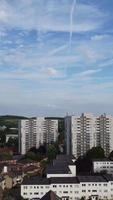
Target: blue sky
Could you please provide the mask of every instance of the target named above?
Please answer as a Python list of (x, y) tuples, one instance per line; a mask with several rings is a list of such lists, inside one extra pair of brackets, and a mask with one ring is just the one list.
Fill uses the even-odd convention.
[(62, 116), (69, 112), (69, 114), (79, 114), (82, 112), (92, 112), (95, 114), (105, 113), (113, 114), (113, 0), (37, 0), (0, 0), (0, 114), (15, 114), (32, 116), (36, 115), (45, 116)]

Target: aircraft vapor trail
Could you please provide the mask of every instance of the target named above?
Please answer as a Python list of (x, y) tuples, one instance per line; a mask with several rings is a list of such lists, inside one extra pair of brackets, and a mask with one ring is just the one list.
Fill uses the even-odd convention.
[(73, 1), (70, 13), (70, 33), (69, 42), (71, 48), (72, 39), (73, 31), (73, 16), (76, 4), (77, 4), (76, 0), (73, 0)]

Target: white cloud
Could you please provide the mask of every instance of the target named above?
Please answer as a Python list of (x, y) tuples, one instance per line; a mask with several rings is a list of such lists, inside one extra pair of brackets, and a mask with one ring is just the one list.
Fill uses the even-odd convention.
[(94, 41), (98, 41), (107, 39), (111, 36), (107, 35), (103, 34), (105, 35), (95, 35), (91, 37), (91, 40)]
[(93, 75), (103, 70), (101, 69), (97, 69), (95, 70), (92, 69), (88, 70), (81, 72), (77, 74), (77, 77), (88, 77)]
[[(0, 14), (1, 12), (0, 17), (1, 26), (4, 22), (7, 28), (17, 28), (15, 27), (22, 29), (35, 29), (41, 31), (52, 31), (69, 32), (70, 30), (69, 20), (70, 10), (70, 5), (72, 4), (65, 2), (65, 3), (58, 0), (53, 2), (49, 0), (46, 1), (42, 0), (35, 3), (33, 0), (28, 2), (26, 1), (14, 1), (9, 4), (7, 0), (1, 1)], [(105, 19), (105, 14), (104, 14), (99, 10), (91, 5), (87, 5), (78, 3), (76, 7), (76, 10), (74, 15), (72, 31), (75, 32), (81, 32), (93, 30), (99, 28), (103, 23)]]

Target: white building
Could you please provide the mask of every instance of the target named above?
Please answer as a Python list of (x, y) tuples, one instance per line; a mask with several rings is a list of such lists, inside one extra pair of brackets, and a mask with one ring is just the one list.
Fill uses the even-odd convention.
[(65, 130), (66, 144), (67, 154), (71, 154), (76, 156), (76, 158), (83, 155), (90, 149), (95, 146), (101, 146), (104, 150), (107, 157), (109, 154), (113, 149), (113, 117), (111, 116), (106, 116), (105, 114), (98, 117), (96, 117), (91, 114), (82, 114), (82, 115), (78, 117), (74, 116), (69, 116), (65, 117)]
[(94, 160), (92, 161), (93, 167), (93, 172), (96, 173), (105, 172), (109, 174), (113, 174), (113, 161), (104, 159), (100, 160)]
[(44, 117), (40, 117), (35, 119), (30, 119), (20, 120), (19, 125), (19, 151), (21, 154), (25, 154), (31, 147), (35, 147), (37, 148), (42, 144), (46, 143), (49, 144), (56, 141), (58, 137), (58, 120), (48, 119), (42, 118)]
[(109, 154), (113, 149), (113, 117), (109, 115), (108, 116), (104, 114), (98, 117), (96, 117), (96, 146), (100, 146), (104, 149), (105, 153), (106, 156), (110, 155)]
[[(113, 176), (109, 175), (88, 176), (76, 176), (76, 175), (75, 171), (71, 170), (71, 169), (66, 172), (66, 167), (69, 169), (69, 166), (74, 166), (74, 163), (67, 156), (66, 159), (62, 157), (56, 161), (56, 164), (53, 163), (53, 170), (52, 172), (52, 167), (48, 173), (48, 169), (46, 178), (37, 177), (33, 177), (29, 179), (25, 179), (21, 185), (21, 196), (25, 199), (41, 199), (48, 191), (52, 190), (56, 195), (65, 200), (77, 200), (83, 197), (87, 199), (91, 198), (95, 200), (100, 199), (113, 199)], [(60, 170), (64, 165), (64, 171)], [(70, 175), (69, 177), (69, 172), (70, 170)], [(55, 166), (55, 171), (54, 169)], [(56, 174), (55, 172), (56, 169)]]
[(79, 117), (73, 116), (67, 116), (65, 119), (65, 130), (66, 140), (67, 154), (71, 154), (75, 156), (76, 158), (83, 155), (90, 149), (94, 146), (95, 146), (95, 119), (92, 114), (83, 114)]

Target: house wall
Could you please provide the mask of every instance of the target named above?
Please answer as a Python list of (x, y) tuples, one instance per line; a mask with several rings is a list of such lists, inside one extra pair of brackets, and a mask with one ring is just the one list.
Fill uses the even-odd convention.
[(59, 183), (61, 184), (40, 185), (21, 185), (21, 194), (24, 199), (29, 199), (29, 200), (33, 198), (41, 198), (50, 190), (51, 190), (56, 193), (59, 197), (69, 197), (70, 200), (74, 200), (79, 199), (84, 196), (87, 200), (90, 196), (98, 196), (99, 199), (113, 199), (113, 182), (80, 182), (82, 183), (68, 184)]
[(106, 171), (108, 173), (113, 174), (113, 161), (93, 161), (93, 172), (97, 173), (96, 172)]

